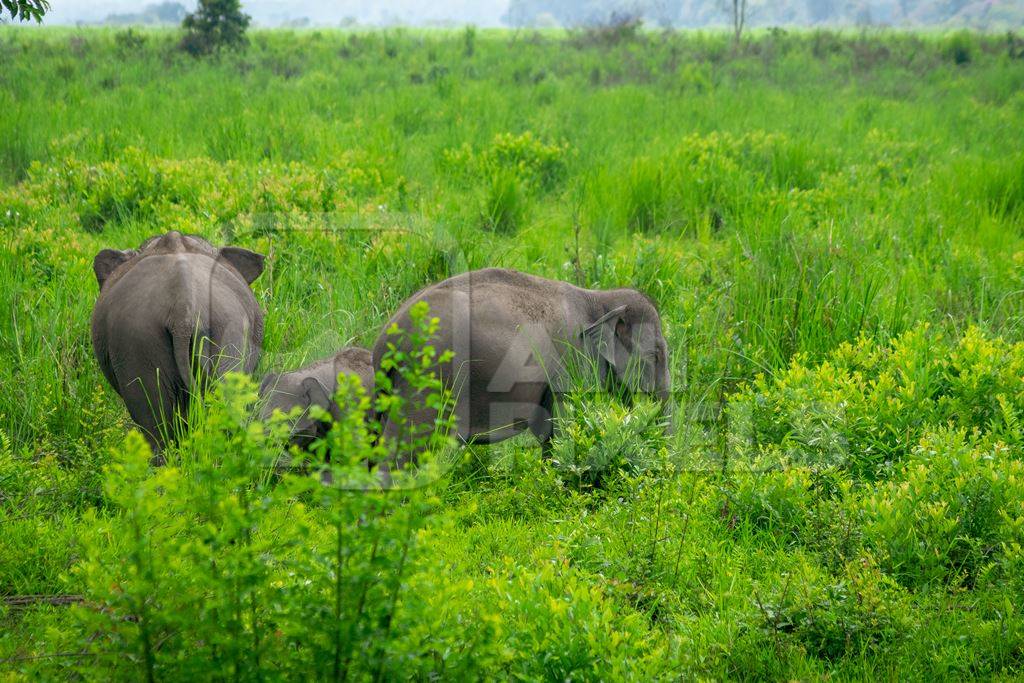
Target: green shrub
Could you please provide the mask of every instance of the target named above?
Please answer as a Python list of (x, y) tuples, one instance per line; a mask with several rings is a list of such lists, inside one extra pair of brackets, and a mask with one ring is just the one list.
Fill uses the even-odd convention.
[(907, 586), (922, 586), (934, 583), (973, 586), (984, 567), (998, 558), (1002, 544), (1019, 538), (1024, 510), (1024, 463), (1015, 452), (1002, 445), (984, 446), (961, 430), (943, 429), (925, 435), (911, 457), (899, 467), (895, 476), (864, 498), (864, 541), (874, 548), (881, 566)]
[(605, 480), (619, 473), (638, 473), (663, 470), (669, 465), (669, 459), (662, 415), (662, 406), (656, 401), (638, 400), (629, 408), (616, 399), (602, 394), (569, 395), (561, 400), (555, 419), (555, 435), (551, 442), (551, 463), (565, 483), (577, 489), (601, 486)]
[(443, 150), (440, 165), (456, 178), (470, 179), (475, 178), (489, 179), (504, 174), (515, 176), (523, 185), (532, 190), (549, 191), (561, 184), (565, 178), (567, 170), (567, 160), (570, 150), (568, 143), (545, 143), (528, 131), (518, 135), (508, 133), (496, 135), (490, 144), (482, 150), (476, 150), (467, 143), (460, 147)]
[[(369, 200), (374, 206), (400, 202), (405, 181), (398, 177), (386, 180), (378, 163), (360, 154), (347, 155), (319, 168), (299, 162), (279, 163), (264, 160), (250, 165), (234, 159), (222, 164), (207, 158), (180, 160), (159, 158), (130, 146), (114, 160), (89, 164), (73, 154), (63, 158), (57, 167), (32, 166), (28, 180), (19, 190), (18, 202), (41, 202), (59, 198), (64, 207), (75, 213), (82, 228), (92, 233), (130, 223), (195, 225), (200, 217), (237, 225), (239, 231), (247, 229), (266, 232), (269, 219), (285, 227), (288, 221), (359, 212), (360, 200)], [(65, 143), (72, 146), (78, 143), (69, 140)], [(7, 197), (0, 197), (3, 206)]]
[[(438, 429), (409, 444), (419, 458), (418, 468), (393, 469), (389, 483), (405, 489), (400, 496), (380, 489), (381, 479), (365, 465), (382, 457), (409, 459), (411, 455), (374, 439), (363, 416), (371, 405), (357, 381), (342, 382), (337, 398), (344, 417), (333, 425), (316, 452), (326, 459), (312, 474), (280, 474), (277, 466), (290, 430), (286, 417), (277, 413), (266, 426), (251, 419), (257, 390), (249, 378), (229, 374), (218, 387), (207, 412), (176, 453), (169, 453), (169, 466), (150, 471), (148, 446), (133, 432), (105, 471), (105, 492), (111, 513), (89, 512), (82, 540), (85, 558), (75, 571), (86, 588), (87, 600), (79, 610), (85, 652), (118, 656), (113, 665), (149, 678), (193, 678), (215, 669), (245, 679), (268, 677), (394, 677), (425, 643), (408, 638), (414, 624), (401, 622), (398, 615), (417, 551), (416, 537), (438, 503), (428, 484), (438, 481), (443, 449), (450, 446), (449, 423), (439, 422)], [(445, 401), (437, 379), (423, 371), (436, 325), (422, 306), (413, 314), (415, 350), (409, 356), (393, 353), (387, 358), (431, 401)], [(400, 418), (402, 403), (385, 392), (374, 409)], [(316, 419), (330, 419), (322, 410), (313, 412)], [(323, 471), (329, 472), (331, 484), (321, 483)]]
[(815, 496), (812, 486), (812, 472), (806, 467), (783, 467), (782, 469), (753, 473), (745, 473), (738, 477), (734, 489), (726, 491), (728, 515), (723, 519), (730, 525), (741, 524), (748, 528), (766, 531), (792, 541), (800, 537), (808, 516), (813, 511)]
[(948, 38), (945, 42), (945, 52), (948, 58), (957, 66), (964, 66), (971, 62), (975, 48), (974, 42), (970, 33), (966, 31), (958, 31)]
[(907, 614), (908, 597), (904, 590), (882, 571), (872, 555), (864, 555), (846, 564), (837, 580), (833, 582), (805, 565), (783, 579), (771, 598), (754, 597), (764, 621), (762, 628), (772, 636), (794, 641), (816, 656), (832, 661), (847, 656), (860, 656), (889, 647), (906, 638), (911, 624)]
[(1024, 390), (1018, 378), (1024, 374), (1024, 344), (1011, 344), (999, 338), (988, 338), (977, 328), (969, 328), (958, 341), (952, 342), (922, 325), (885, 345), (865, 338), (855, 344), (843, 344), (817, 367), (809, 367), (800, 358), (771, 378), (761, 376), (734, 398), (729, 407), (733, 443), (738, 458), (759, 460), (764, 454), (813, 467), (842, 465), (856, 477), (874, 479), (884, 475), (890, 467), (906, 458), (929, 428), (950, 424), (980, 431), (988, 441), (1017, 439), (1015, 427), (1024, 408)]
[(525, 572), (513, 570), (513, 578), (504, 586), (496, 581), (496, 590), (503, 603), (510, 640), (508, 646), (516, 653), (530, 653), (529, 657), (520, 657), (509, 667), (515, 676), (535, 680), (613, 680), (642, 679), (654, 674), (651, 670), (658, 662), (658, 634), (646, 624), (640, 613), (622, 610), (604, 588), (592, 584), (565, 562), (545, 562), (538, 571)]

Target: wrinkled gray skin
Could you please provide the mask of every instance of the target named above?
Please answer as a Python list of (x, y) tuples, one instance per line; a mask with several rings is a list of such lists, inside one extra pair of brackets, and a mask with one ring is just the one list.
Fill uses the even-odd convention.
[(331, 357), (319, 360), (305, 367), (287, 373), (271, 373), (265, 376), (260, 387), (260, 395), (264, 402), (261, 411), (261, 418), (266, 421), (277, 409), (286, 414), (298, 405), (304, 411), (292, 427), (291, 443), (306, 449), (317, 439), (323, 437), (330, 426), (326, 423), (312, 419), (308, 414), (309, 407), (315, 404), (328, 411), (336, 421), (341, 418), (340, 409), (333, 399), (337, 389), (338, 374), (357, 375), (367, 396), (372, 396), (374, 385), (374, 372), (371, 353), (366, 349), (355, 347), (346, 347)]
[[(547, 451), (552, 432), (551, 415), (556, 396), (567, 388), (565, 369), (587, 364), (592, 374), (595, 369), (604, 386), (617, 384), (660, 398), (669, 412), (670, 382), (668, 352), (657, 310), (648, 298), (634, 289), (591, 290), (510, 270), (492, 268), (461, 274), (421, 290), (405, 302), (388, 322), (373, 349), (374, 367), (379, 368), (388, 343), (396, 340), (385, 331), (393, 324), (408, 331), (410, 306), (421, 301), (429, 303), (431, 317), (439, 317), (439, 330), (433, 346), (439, 351), (452, 349), (455, 359), (438, 367), (440, 377), (452, 388), (458, 435), (466, 442), (495, 443), (529, 429)], [(409, 388), (394, 374), (395, 393), (406, 398), (410, 423), (429, 426), (437, 412), (418, 405)], [(386, 439), (401, 436), (400, 426), (385, 422), (383, 432)]]
[(239, 247), (216, 248), (201, 237), (172, 232), (146, 240), (138, 250), (103, 250), (94, 258), (94, 271), (101, 291), (92, 316), (92, 337), (94, 352), (105, 377), (122, 398), (130, 414), (155, 451), (154, 462), (162, 462), (159, 452), (185, 422), (189, 398), (209, 380), (238, 369), (251, 374), (258, 361), (263, 337), (263, 315), (249, 286), (263, 271), (263, 256)]

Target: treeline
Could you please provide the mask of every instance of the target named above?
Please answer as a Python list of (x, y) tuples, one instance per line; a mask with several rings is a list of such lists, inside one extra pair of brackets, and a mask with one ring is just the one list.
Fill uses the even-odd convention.
[[(732, 0), (509, 0), (506, 8), (493, 8), (493, 20), (514, 28), (589, 27), (631, 23), (667, 28), (698, 28), (732, 24), (734, 10), (743, 11), (746, 26), (944, 26), (986, 29), (1011, 29), (1024, 26), (1024, 3), (1019, 0), (739, 0), (734, 4)], [(100, 23), (120, 25), (179, 25), (187, 12), (185, 6), (176, 0), (160, 0), (135, 12), (110, 14)], [(326, 19), (298, 16), (270, 23), (285, 26), (324, 25)], [(376, 24), (367, 16), (350, 16), (333, 23), (345, 27)], [(421, 24), (417, 17), (399, 12), (389, 20), (398, 23)], [(268, 20), (249, 8), (243, 3), (242, 8), (264, 23)], [(459, 16), (452, 16), (451, 25), (460, 23)], [(471, 21), (463, 16), (460, 21)]]
[[(1013, 0), (740, 0), (735, 5), (745, 12), (748, 25), (772, 26), (793, 25), (892, 25), (901, 26), (948, 25), (981, 28), (1009, 28), (1024, 25), (1024, 2)], [(735, 8), (732, 0), (511, 0), (503, 21), (513, 27), (575, 26), (595, 26), (636, 21), (663, 27), (706, 27), (730, 22)]]

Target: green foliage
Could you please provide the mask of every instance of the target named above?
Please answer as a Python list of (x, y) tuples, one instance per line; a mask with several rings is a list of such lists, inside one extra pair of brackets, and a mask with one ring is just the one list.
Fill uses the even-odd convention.
[(528, 199), (524, 194), (522, 182), (514, 172), (499, 169), (490, 178), (484, 190), (481, 210), (484, 228), (492, 231), (505, 234), (514, 234), (526, 220), (528, 207)]
[(829, 582), (806, 566), (785, 577), (780, 591), (765, 602), (759, 595), (754, 598), (764, 619), (763, 629), (778, 641), (792, 642), (824, 659), (833, 660), (846, 656), (864, 656), (892, 646), (907, 637), (907, 632), (912, 626), (905, 612), (909, 598), (894, 581), (883, 573), (871, 555), (864, 555), (847, 563), (834, 583)]
[(965, 65), (970, 63), (973, 53), (975, 50), (974, 42), (970, 33), (965, 31), (961, 31), (954, 34), (948, 39), (946, 48), (948, 57), (957, 65)]
[[(266, 161), (253, 165), (234, 162), (219, 164), (207, 159), (181, 161), (157, 159), (136, 148), (128, 148), (119, 159), (90, 164), (70, 152), (58, 174), (39, 167), (30, 168), (26, 191), (19, 200), (29, 207), (40, 206), (47, 197), (61, 196), (68, 212), (87, 232), (101, 232), (110, 226), (155, 221), (188, 225), (198, 215), (206, 214), (220, 221), (233, 222), (239, 231), (267, 229), (269, 217), (285, 225), (291, 216), (298, 219), (320, 218), (317, 214), (352, 211), (360, 198), (368, 197), (382, 201), (392, 201), (396, 196), (385, 190), (379, 171), (372, 168), (369, 160), (343, 159), (321, 170), (296, 162), (283, 164)], [(67, 146), (77, 146), (77, 141), (67, 140)], [(233, 187), (231, 192), (223, 192), (225, 184)]]
[[(343, 415), (317, 450), (327, 461), (330, 484), (321, 483), (321, 473), (277, 475), (277, 464), (289, 432), (287, 417), (278, 413), (266, 427), (250, 418), (257, 391), (249, 378), (230, 374), (218, 388), (204, 419), (164, 467), (152, 473), (146, 443), (134, 431), (105, 470), (105, 498), (112, 511), (108, 514), (88, 513), (82, 544), (86, 558), (77, 568), (86, 591), (86, 604), (78, 610), (84, 635), (83, 645), (89, 653), (118, 653), (124, 666), (142, 672), (146, 678), (192, 678), (214, 668), (243, 679), (270, 675), (351, 677), (393, 675), (407, 653), (393, 648), (393, 641), (405, 637), (411, 624), (395, 623), (415, 551), (416, 536), (438, 504), (430, 488), (414, 488), (437, 480), (437, 449), (451, 442), (442, 422), (436, 432), (410, 444), (420, 458), (417, 472), (395, 470), (389, 483), (404, 488), (402, 496), (381, 489), (379, 478), (367, 471), (366, 463), (393, 453), (371, 439), (364, 416), (371, 406), (358, 381), (342, 382), (337, 396)], [(443, 401), (437, 381), (422, 370), (433, 352), (425, 343), (437, 325), (420, 309), (414, 314), (416, 350), (407, 357), (394, 353), (384, 365), (399, 370), (436, 401)], [(398, 398), (384, 396), (376, 410), (398, 414)]]
[(555, 419), (556, 434), (551, 443), (551, 463), (565, 483), (575, 489), (598, 487), (608, 478), (624, 472), (632, 474), (663, 471), (668, 467), (669, 458), (661, 415), (663, 406), (652, 400), (637, 401), (629, 408), (616, 399), (602, 394), (566, 394), (560, 401), (558, 415)]
[(528, 131), (521, 135), (497, 134), (489, 146), (479, 151), (466, 144), (458, 148), (444, 150), (440, 162), (442, 168), (457, 181), (470, 184), (479, 181), (483, 183), (481, 202), (481, 213), (484, 228), (501, 233), (516, 233), (528, 220), (530, 199), (532, 194), (552, 191), (563, 182), (566, 172), (566, 161), (569, 151), (568, 143), (558, 144), (545, 144)]
[(866, 498), (865, 540), (878, 549), (880, 560), (890, 575), (911, 586), (939, 583), (973, 586), (991, 561), (999, 557), (1002, 544), (1019, 540), (1024, 519), (1024, 465), (1017, 452), (1001, 444), (983, 447), (960, 431), (948, 429), (925, 436), (916, 450), (890, 481)]
[(508, 133), (496, 135), (490, 145), (480, 151), (465, 143), (461, 147), (443, 150), (439, 164), (454, 178), (465, 183), (480, 179), (490, 183), (491, 187), (498, 183), (515, 183), (522, 186), (523, 190), (546, 192), (556, 189), (565, 180), (570, 149), (568, 143), (544, 143), (528, 131), (520, 135)]
[[(399, 425), (397, 443), (389, 443), (382, 437), (380, 446), (383, 450), (382, 456), (400, 464), (418, 462), (439, 467), (452, 445), (454, 437), (454, 414), (450, 392), (439, 377), (426, 369), (451, 361), (453, 353), (450, 349), (439, 353), (431, 344), (439, 329), (439, 318), (429, 316), (429, 305), (421, 301), (410, 307), (408, 314), (411, 330), (402, 330), (395, 325), (386, 331), (392, 341), (388, 341), (385, 353), (379, 363), (376, 379), (376, 402), (374, 414)], [(407, 418), (405, 399), (394, 391), (394, 383), (399, 377), (415, 398), (417, 407), (437, 411), (433, 424), (419, 423), (410, 424)], [(428, 472), (426, 477), (437, 476), (437, 472)], [(407, 351), (402, 348), (401, 339), (405, 341)]]
[(727, 512), (730, 526), (740, 524), (754, 530), (761, 530), (779, 535), (788, 540), (794, 540), (807, 524), (814, 508), (816, 496), (812, 488), (813, 473), (806, 468), (782, 465), (782, 469), (774, 469), (762, 472), (753, 471), (744, 476), (737, 477), (735, 489), (727, 492)]
[(216, 53), (223, 49), (237, 49), (247, 46), (245, 32), (249, 25), (251, 18), (242, 12), (239, 0), (199, 0), (197, 8), (194, 12), (187, 14), (182, 22), (185, 33), (180, 45), (181, 49), (195, 57)]
[(961, 339), (951, 342), (923, 325), (884, 345), (866, 338), (854, 344), (842, 344), (820, 365), (810, 368), (798, 359), (787, 369), (769, 378), (762, 375), (736, 396), (729, 406), (736, 455), (757, 463), (767, 455), (814, 467), (839, 465), (858, 477), (875, 478), (889, 475), (890, 469), (918, 447), (920, 439), (930, 430), (950, 424), (977, 432), (985, 443), (1019, 442), (1018, 417), (1024, 409), (1024, 392), (1019, 379), (1024, 371), (1024, 345), (986, 337), (978, 328), (969, 328)]
[(50, 4), (48, 0), (0, 0), (0, 8), (8, 13), (11, 19), (23, 21), (31, 19), (36, 21), (37, 23), (41, 22), (44, 15), (50, 8)]
[(511, 608), (508, 618), (511, 637), (510, 648), (515, 652), (530, 652), (531, 656), (518, 659), (513, 670), (519, 676), (530, 679), (557, 680), (577, 679), (592, 680), (601, 679), (626, 680), (632, 677), (644, 678), (644, 669), (657, 659), (659, 645), (653, 641), (656, 636), (637, 613), (621, 614), (606, 590), (587, 581), (564, 562), (546, 563), (538, 572), (527, 575), (519, 574), (507, 589)]

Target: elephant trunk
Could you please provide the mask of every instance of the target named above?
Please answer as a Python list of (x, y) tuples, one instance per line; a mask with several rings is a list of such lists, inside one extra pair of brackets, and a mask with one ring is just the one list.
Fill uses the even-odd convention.
[(668, 365), (669, 364), (665, 363), (659, 369), (657, 386), (655, 394), (662, 404), (662, 416), (666, 425), (665, 432), (670, 435), (674, 432), (674, 405), (672, 400), (671, 383), (671, 376)]

